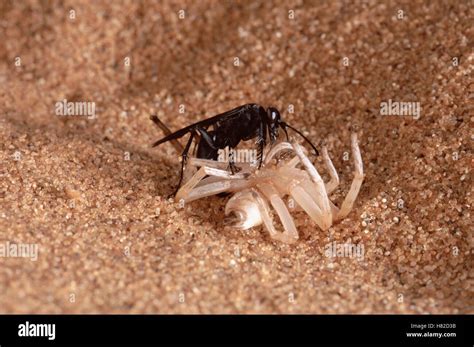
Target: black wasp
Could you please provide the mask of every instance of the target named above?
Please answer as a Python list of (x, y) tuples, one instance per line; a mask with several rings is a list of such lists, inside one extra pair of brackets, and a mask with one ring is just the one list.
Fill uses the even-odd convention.
[[(190, 132), (190, 136), (184, 149), (181, 155), (182, 159), (180, 179), (175, 192), (171, 195), (175, 195), (182, 183), (184, 169), (190, 148), (194, 139), (198, 137), (196, 158), (217, 160), (218, 156), (218, 150), (228, 147), (233, 149), (242, 141), (250, 140), (256, 138), (258, 168), (260, 168), (262, 163), (263, 151), (267, 141), (267, 133), (269, 137), (271, 146), (277, 140), (279, 127), (283, 130), (288, 141), (287, 127), (301, 136), (305, 141), (309, 143), (318, 156), (318, 152), (314, 145), (299, 131), (286, 123), (282, 120), (279, 112), (276, 108), (272, 107), (265, 108), (258, 104), (251, 103), (240, 106), (228, 111), (190, 125), (168, 135), (152, 144), (155, 147), (166, 142), (178, 139)], [(151, 116), (151, 119), (163, 129), (163, 123), (155, 116)], [(230, 156), (229, 161), (229, 168), (233, 174), (235, 171), (235, 166)], [(212, 126), (212, 130), (207, 129)]]

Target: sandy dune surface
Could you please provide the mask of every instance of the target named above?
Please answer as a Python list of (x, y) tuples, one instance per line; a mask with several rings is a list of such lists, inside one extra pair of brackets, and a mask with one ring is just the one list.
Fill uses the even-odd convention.
[[(387, 2), (371, 1), (349, 5), (338, 2), (251, 1), (52, 1), (1, 1), (0, 14), (0, 313), (460, 313), (473, 312), (472, 245), (473, 219), (473, 113), (472, 108), (473, 78), (473, 7), (466, 1)], [(150, 145), (163, 135), (148, 118), (155, 113), (174, 130), (248, 102), (278, 107), (284, 118), (320, 146), (325, 143), (342, 180), (333, 200), (340, 205), (351, 183), (350, 132), (357, 130), (366, 174), (359, 197), (350, 216), (324, 233), (303, 213), (294, 214), (301, 240), (292, 246), (272, 241), (263, 227), (242, 231), (223, 226), (225, 198), (211, 197), (181, 206), (166, 199), (178, 181), (179, 157), (170, 143), (153, 150)], [(356, 246), (364, 252), (328, 257), (327, 247)], [(85, 114), (64, 115), (67, 102), (88, 102)], [(315, 162), (327, 180), (321, 157)]]

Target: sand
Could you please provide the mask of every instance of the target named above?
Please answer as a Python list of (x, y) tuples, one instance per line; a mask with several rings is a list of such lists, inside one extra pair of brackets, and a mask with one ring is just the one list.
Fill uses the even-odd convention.
[[(0, 201), (0, 246), (5, 251), (0, 260), (0, 313), (474, 313), (472, 237), (473, 169), (473, 8), (469, 1), (436, 2), (324, 2), (176, 1), (150, 2), (124, 1), (0, 2), (0, 150), (1, 162)], [(155, 113), (174, 130), (248, 102), (279, 107), (285, 119), (320, 145), (326, 143), (342, 180), (333, 200), (340, 205), (351, 183), (350, 131), (358, 132), (366, 176), (358, 199), (350, 216), (323, 233), (303, 213), (294, 214), (301, 238), (294, 246), (272, 241), (263, 227), (242, 231), (223, 226), (225, 198), (211, 197), (181, 207), (167, 199), (178, 180), (178, 155), (169, 143), (153, 150), (150, 145), (163, 135), (148, 118)], [(57, 102), (95, 102), (95, 117), (57, 114)], [(419, 103), (421, 113), (408, 115), (381, 114), (381, 104), (390, 101)], [(326, 256), (327, 244), (363, 246), (363, 256)], [(4, 253), (19, 245), (37, 247), (37, 259)], [(315, 166), (323, 168), (320, 157)]]

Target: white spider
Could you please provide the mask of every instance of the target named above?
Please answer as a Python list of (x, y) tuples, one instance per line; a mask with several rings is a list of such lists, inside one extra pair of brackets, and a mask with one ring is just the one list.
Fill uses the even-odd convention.
[[(283, 198), (288, 197), (301, 207), (322, 230), (326, 230), (335, 222), (345, 217), (351, 210), (359, 191), (364, 177), (362, 160), (355, 133), (351, 137), (352, 153), (355, 167), (354, 178), (349, 191), (339, 210), (330, 200), (329, 196), (339, 184), (339, 178), (325, 146), (321, 149), (325, 164), (331, 178), (328, 183), (324, 183), (318, 172), (306, 155), (303, 147), (296, 143), (282, 142), (274, 146), (264, 158), (262, 167), (259, 171), (248, 163), (239, 164), (241, 171), (232, 175), (227, 170), (227, 163), (210, 160), (191, 158), (188, 163), (189, 167), (199, 168), (195, 174), (181, 187), (176, 196), (177, 200), (187, 202), (224, 192), (231, 192), (235, 193), (226, 204), (225, 214), (234, 216), (226, 220), (233, 222), (233, 226), (242, 229), (248, 229), (263, 223), (273, 239), (288, 243), (292, 243), (299, 239), (298, 233), (293, 220), (287, 208)], [(270, 205), (271, 205), (281, 221), (284, 231), (280, 232), (276, 230), (273, 222)], [(274, 157), (282, 151), (289, 151), (295, 155), (291, 158), (275, 162)]]

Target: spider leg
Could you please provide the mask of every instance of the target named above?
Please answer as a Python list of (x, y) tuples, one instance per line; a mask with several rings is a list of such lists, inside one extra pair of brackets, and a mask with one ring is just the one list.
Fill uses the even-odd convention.
[(331, 178), (331, 180), (325, 185), (328, 196), (329, 195), (336, 189), (340, 182), (339, 177), (335, 168), (328, 154), (327, 148), (324, 146), (322, 149), (323, 158), (327, 169)]
[(224, 170), (227, 166), (225, 162), (218, 161), (214, 160), (205, 159), (193, 157), (189, 159), (189, 165), (191, 165), (197, 167), (201, 167), (205, 166), (211, 168), (220, 169)]
[(336, 217), (336, 220), (339, 220), (345, 217), (351, 210), (359, 192), (364, 178), (362, 158), (361, 157), (359, 146), (358, 145), (357, 136), (354, 132), (351, 136), (351, 140), (352, 154), (354, 158), (354, 163), (355, 169), (354, 176), (355, 176), (348, 193), (346, 197), (341, 206), (341, 208)]
[(259, 189), (265, 196), (270, 202), (272, 206), (276, 212), (284, 228), (284, 232), (276, 232), (273, 226), (270, 231), (271, 237), (277, 240), (287, 243), (291, 243), (295, 242), (299, 238), (297, 230), (292, 217), (289, 212), (284, 202), (279, 195), (278, 191), (271, 185), (266, 183), (259, 185)]
[(281, 233), (277, 232), (273, 224), (272, 218), (270, 216), (270, 209), (267, 203), (260, 193), (255, 189), (251, 189), (252, 196), (257, 203), (260, 213), (260, 217), (269, 233), (272, 238), (287, 243), (292, 243), (296, 241), (296, 239), (292, 238), (286, 233)]
[[(286, 138), (286, 142), (289, 142), (289, 137), (286, 127), (282, 127), (283, 130), (285, 134)], [(281, 158), (281, 156), (280, 154), (277, 158), (277, 162), (279, 162)]]
[[(237, 191), (246, 188), (249, 184), (249, 183), (245, 176), (238, 177), (232, 176), (225, 170), (210, 168), (203, 166), (196, 173), (188, 182), (181, 187), (176, 195), (176, 199), (180, 200), (182, 199), (186, 202), (188, 202), (205, 197), (218, 194), (226, 191), (233, 190)], [(229, 177), (231, 178), (231, 180), (225, 179)]]
[(249, 173), (238, 173), (234, 174), (230, 173), (226, 170), (219, 169), (203, 166), (204, 169), (207, 175), (224, 178), (227, 179), (231, 180), (240, 179), (246, 179), (251, 174)]
[(211, 183), (200, 185), (196, 187), (189, 191), (185, 200), (187, 202), (193, 201), (201, 198), (214, 195), (225, 192), (234, 191), (239, 191), (248, 188), (250, 185), (248, 180), (244, 179), (237, 179), (235, 180), (223, 180), (215, 181)]
[(290, 190), (290, 195), (296, 202), (322, 230), (327, 230), (332, 224), (327, 222), (327, 214), (324, 214), (316, 202), (313, 196), (307, 192), (309, 187), (313, 184), (307, 181), (309, 184), (306, 186), (297, 185)]
[(312, 196), (313, 199), (320, 209), (322, 214), (321, 218), (322, 220), (323, 230), (325, 230), (332, 225), (332, 212), (328, 195), (326, 191), (325, 185), (321, 177), (314, 166), (310, 161), (303, 151), (302, 147), (298, 144), (294, 142), (293, 147), (301, 162), (305, 168), (311, 179), (314, 184), (307, 184), (308, 191)]
[(298, 157), (297, 156), (293, 158), (284, 165), (288, 168), (295, 168), (296, 166), (300, 161)]
[(291, 144), (287, 142), (281, 142), (279, 143), (271, 149), (265, 157), (265, 164), (267, 164), (280, 152), (286, 150), (293, 150), (293, 148)]
[[(228, 166), (225, 162), (222, 162), (214, 160), (205, 159), (197, 158), (194, 157), (189, 159), (189, 165), (200, 167), (205, 166), (209, 168), (213, 168), (217, 169), (226, 170)], [(248, 163), (241, 163), (239, 167), (240, 168), (242, 168), (247, 173), (250, 169), (250, 164)]]
[(189, 202), (188, 198), (190, 194), (190, 193), (193, 189), (206, 175), (204, 168), (200, 168), (193, 176), (193, 177), (180, 188), (176, 194), (176, 198), (178, 201), (182, 199), (186, 202)]
[[(328, 196), (337, 188), (340, 182), (338, 174), (330, 158), (326, 147), (325, 146), (322, 148), (323, 158), (325, 164), (331, 178), (331, 180), (327, 183), (325, 185)], [(335, 221), (340, 209), (330, 200), (329, 200), (332, 216)]]

